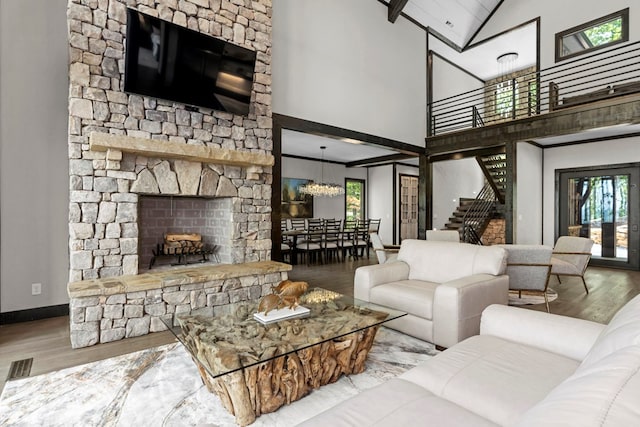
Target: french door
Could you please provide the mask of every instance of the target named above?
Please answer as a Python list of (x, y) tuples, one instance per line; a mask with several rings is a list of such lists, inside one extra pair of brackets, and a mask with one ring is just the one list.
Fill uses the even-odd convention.
[(400, 242), (404, 239), (417, 239), (418, 233), (418, 224), (417, 220), (418, 212), (418, 177), (409, 175), (400, 175)]
[(640, 165), (621, 165), (559, 172), (559, 227), (557, 235), (563, 235), (587, 237), (594, 241), (591, 264), (594, 265), (633, 269), (637, 270), (640, 265), (638, 228), (640, 204), (638, 188), (640, 183)]

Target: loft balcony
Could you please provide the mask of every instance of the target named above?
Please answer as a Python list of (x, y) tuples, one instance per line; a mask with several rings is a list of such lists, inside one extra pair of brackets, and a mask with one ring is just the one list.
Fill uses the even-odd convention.
[(427, 108), (429, 128), (426, 143), (428, 155), (447, 154), (503, 146), (509, 142), (534, 141), (542, 145), (547, 145), (575, 141), (584, 141), (622, 135), (636, 134), (640, 132), (640, 41), (558, 64), (545, 70), (514, 73), (495, 84), (488, 85), (430, 103)]

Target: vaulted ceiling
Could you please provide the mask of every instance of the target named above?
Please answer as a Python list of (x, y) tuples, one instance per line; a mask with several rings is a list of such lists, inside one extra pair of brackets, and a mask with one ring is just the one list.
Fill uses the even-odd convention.
[(501, 2), (501, 0), (389, 0), (389, 21), (394, 22), (401, 13), (403, 13), (424, 27), (448, 40), (461, 49), (465, 47)]

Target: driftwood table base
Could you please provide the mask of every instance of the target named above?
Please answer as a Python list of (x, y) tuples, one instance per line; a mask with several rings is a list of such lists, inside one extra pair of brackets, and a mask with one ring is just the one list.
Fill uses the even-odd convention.
[(253, 315), (257, 309), (258, 303), (231, 304), (220, 308), (214, 315), (176, 315), (177, 327), (172, 330), (192, 355), (209, 390), (219, 396), (226, 409), (236, 417), (237, 424), (244, 426), (250, 424), (260, 415), (272, 412), (283, 406), (299, 399), (321, 386), (337, 381), (341, 375), (361, 373), (365, 367), (365, 362), (380, 324), (391, 318), (399, 317), (406, 314), (364, 302), (330, 291), (317, 288), (301, 296), (301, 305), (310, 309), (309, 317), (285, 320), (264, 325), (254, 320)]
[(375, 326), (343, 337), (288, 354), (278, 358), (213, 379), (197, 361), (200, 373), (208, 389), (220, 398), (225, 408), (236, 417), (237, 425), (244, 426), (253, 423), (258, 416), (272, 412), (284, 405), (300, 399), (313, 390), (336, 381), (343, 375), (363, 373), (366, 360), (379, 326)]

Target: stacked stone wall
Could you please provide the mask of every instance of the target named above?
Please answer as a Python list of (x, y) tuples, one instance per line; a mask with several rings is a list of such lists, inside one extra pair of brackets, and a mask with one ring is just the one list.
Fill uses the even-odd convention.
[(505, 239), (505, 224), (506, 224), (504, 219), (492, 219), (487, 227), (484, 232), (481, 238), (482, 242), (486, 245), (490, 245), (505, 244), (506, 240)]
[[(138, 274), (139, 237), (138, 214), (138, 194), (195, 195), (210, 197), (231, 197), (233, 229), (229, 232), (232, 264), (270, 259), (270, 226), (272, 169), (268, 167), (243, 167), (209, 164), (162, 158), (149, 158), (112, 150), (105, 152), (89, 150), (89, 134), (97, 132), (167, 141), (176, 144), (194, 144), (250, 152), (272, 154), (271, 93), (271, 0), (69, 0), (67, 11), (70, 43), (69, 132), (70, 205), (69, 210), (70, 281)], [(257, 58), (249, 115), (243, 116), (201, 108), (189, 109), (182, 104), (123, 92), (127, 6), (140, 11), (212, 36), (216, 36), (256, 51)]]

